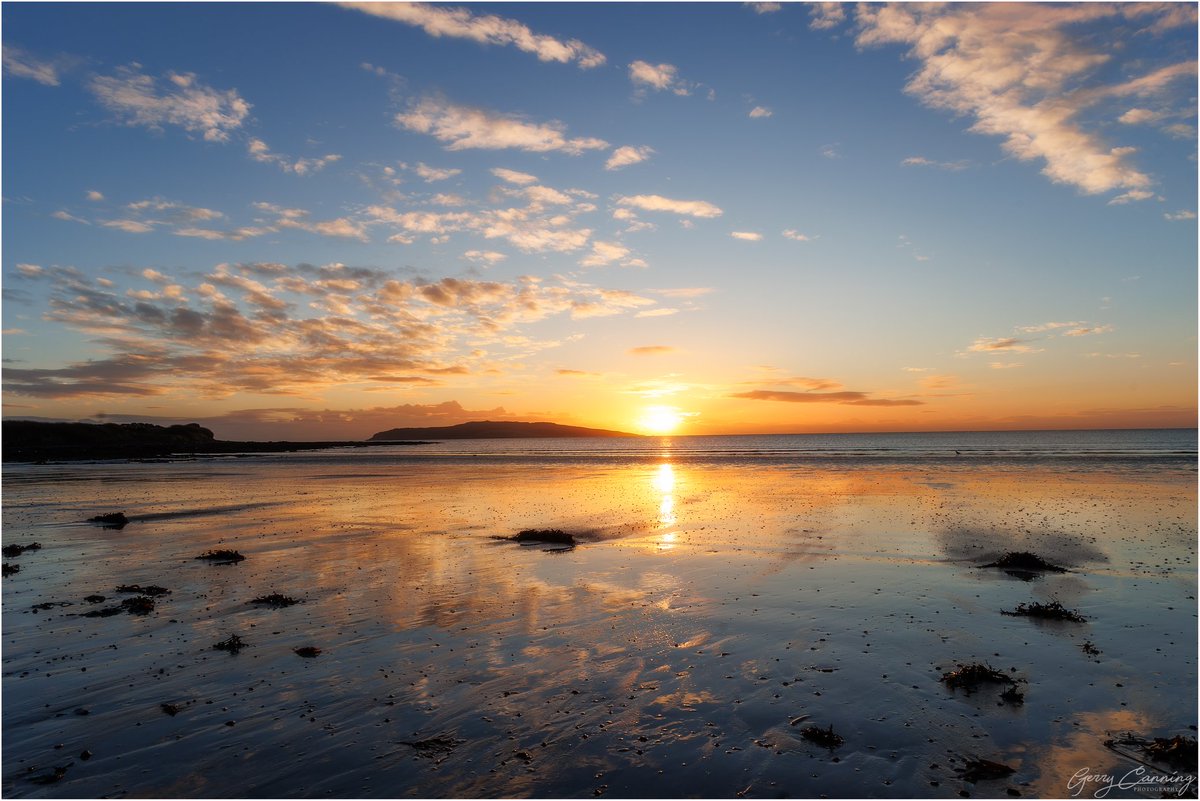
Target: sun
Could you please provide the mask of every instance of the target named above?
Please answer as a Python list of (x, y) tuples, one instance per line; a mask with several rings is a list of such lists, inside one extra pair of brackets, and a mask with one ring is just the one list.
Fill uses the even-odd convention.
[(665, 435), (675, 432), (684, 420), (684, 416), (677, 408), (668, 406), (651, 406), (643, 409), (642, 414), (638, 421), (638, 427), (653, 434)]

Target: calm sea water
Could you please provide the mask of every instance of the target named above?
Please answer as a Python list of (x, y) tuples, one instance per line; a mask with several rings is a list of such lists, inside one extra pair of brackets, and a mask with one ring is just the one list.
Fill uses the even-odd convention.
[(352, 453), (355, 460), (386, 461), (471, 461), (577, 463), (640, 463), (667, 460), (691, 464), (753, 462), (776, 464), (836, 463), (840, 466), (921, 463), (972, 466), (984, 463), (1072, 463), (1084, 466), (1113, 463), (1131, 466), (1165, 464), (1180, 468), (1197, 461), (1197, 431), (1193, 429), (977, 432), (638, 437), (592, 439), (580, 438), (450, 440), (417, 446), (375, 447), (287, 455), (283, 458), (317, 461), (339, 460)]

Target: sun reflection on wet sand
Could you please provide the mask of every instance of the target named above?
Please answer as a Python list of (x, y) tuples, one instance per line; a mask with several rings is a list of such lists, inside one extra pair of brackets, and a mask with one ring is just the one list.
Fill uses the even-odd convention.
[[(221, 463), (202, 473), (183, 465), (58, 468), (81, 480), (18, 481), (5, 486), (5, 537), (44, 544), (4, 586), (5, 760), (39, 764), (58, 742), (89, 743), (98, 731), (118, 742), (125, 761), (94, 760), (56, 785), (65, 795), (98, 796), (133, 787), (143, 794), (221, 794), (204, 777), (218, 768), (229, 784), (269, 795), (436, 796), (589, 795), (603, 784), (612, 796), (733, 796), (754, 779), (757, 795), (785, 787), (794, 795), (918, 795), (961, 787), (951, 773), (927, 767), (963, 750), (1018, 766), (1017, 777), (1052, 795), (1072, 759), (1097, 756), (1095, 741), (1109, 725), (1186, 727), (1195, 698), (1194, 476), (1079, 476), (1044, 472), (849, 471), (680, 464), (667, 457), (645, 464), (595, 466), (408, 466)], [(1073, 573), (1026, 582), (978, 568), (977, 547), (1043, 542), (1078, 556)], [(1024, 708), (997, 707), (992, 695), (951, 693), (938, 682), (941, 669), (969, 659), (986, 660), (1027, 680)], [(158, 583), (173, 590), (148, 617), (79, 618), (82, 596), (124, 583)], [(1085, 611), (1087, 628), (1037, 625), (997, 611), (1057, 593)], [(848, 739), (835, 766), (787, 724), (798, 716), (835, 727)], [(525, 528), (562, 528), (580, 539), (575, 550), (550, 553), (503, 539)], [(135, 521), (117, 535), (78, 523), (96, 508), (125, 508)], [(440, 765), (399, 743), (437, 736), (463, 741)], [(210, 567), (191, 558), (213, 547), (237, 547), (248, 559), (233, 567)], [(246, 606), (248, 598), (271, 592), (297, 594), (305, 603), (278, 611)], [(211, 644), (236, 632), (252, 645), (237, 658), (214, 653)], [(320, 659), (298, 660), (290, 649), (308, 643), (324, 648)], [(183, 513), (227, 504), (230, 497), (246, 503), (216, 516)], [(7, 796), (31, 795), (37, 786), (6, 778)], [(31, 605), (66, 600), (77, 605), (30, 614)], [(157, 711), (165, 700), (189, 705), (175, 718)], [(1064, 737), (1058, 720), (1080, 721), (1078, 738)], [(244, 762), (221, 757), (241, 752), (281, 755)], [(1097, 662), (1080, 651), (1084, 637), (1104, 651)], [(1121, 701), (1130, 704), (1129, 720), (1106, 717)]]

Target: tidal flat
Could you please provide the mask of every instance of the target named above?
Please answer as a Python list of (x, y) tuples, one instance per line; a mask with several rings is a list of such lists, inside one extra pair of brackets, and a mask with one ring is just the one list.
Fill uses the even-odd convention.
[[(6, 797), (961, 797), (1063, 797), (1079, 770), (1122, 776), (1138, 766), (1137, 753), (1105, 745), (1115, 738), (1197, 736), (1196, 474), (1194, 464), (1141, 467), (936, 461), (866, 465), (672, 460), (670, 453), (628, 462), (390, 460), (382, 450), (366, 456), (293, 454), (165, 462), (4, 466), (3, 544), (41, 544), (6, 561), (21, 567), (3, 582), (3, 792)], [(1067, 570), (1028, 573), (981, 567), (1013, 552), (1030, 552)], [(978, 663), (1012, 681), (961, 686), (943, 677)], [(1082, 620), (1056, 620), (1004, 613), (1035, 605), (1067, 607)], [(510, 539), (525, 529), (571, 533), (575, 547)], [(151, 599), (150, 608), (87, 616), (131, 598)], [(124, 528), (102, 528), (88, 517), (124, 511)], [(195, 558), (214, 551), (237, 551), (240, 562)], [(1137, 790), (1116, 788), (1107, 797), (1144, 797)]]

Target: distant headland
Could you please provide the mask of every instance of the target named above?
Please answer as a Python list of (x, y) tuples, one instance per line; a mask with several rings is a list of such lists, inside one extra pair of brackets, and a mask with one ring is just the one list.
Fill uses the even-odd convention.
[(397, 428), (377, 433), (370, 438), (371, 442), (386, 441), (390, 442), (428, 439), (438, 440), (453, 439), (545, 438), (580, 438), (633, 437), (638, 435), (624, 432), (565, 425), (547, 422), (476, 421), (441, 427), (425, 427)]
[[(365, 447), (384, 443), (359, 441), (294, 442), (225, 441), (216, 439), (212, 431), (197, 424), (162, 426), (144, 423), (106, 424), (4, 420), (2, 457), (4, 462), (34, 462), (52, 460), (140, 459), (182, 455), (208, 455), (242, 453), (272, 453), (323, 449), (335, 447)], [(407, 442), (414, 445), (423, 443)]]

